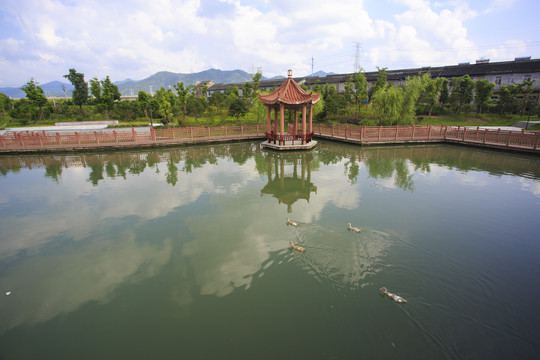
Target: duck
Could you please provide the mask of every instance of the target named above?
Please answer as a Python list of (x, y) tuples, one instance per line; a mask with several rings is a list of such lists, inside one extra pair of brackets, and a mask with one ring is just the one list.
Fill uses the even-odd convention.
[(407, 300), (395, 294), (388, 292), (386, 287), (383, 287), (379, 289), (387, 296), (395, 301), (399, 303), (407, 303)]
[(360, 233), (362, 230), (360, 228), (354, 227), (351, 225), (351, 223), (346, 224), (349, 226), (347, 228), (350, 232), (351, 230), (358, 233)]
[(290, 225), (297, 227), (298, 225), (298, 223), (294, 221), (290, 220), (291, 219), (287, 217), (286, 220), (287, 220), (287, 224)]
[(300, 246), (294, 245), (294, 242), (292, 241), (288, 242), (291, 244), (291, 248), (298, 251), (303, 253), (305, 252), (305, 248)]

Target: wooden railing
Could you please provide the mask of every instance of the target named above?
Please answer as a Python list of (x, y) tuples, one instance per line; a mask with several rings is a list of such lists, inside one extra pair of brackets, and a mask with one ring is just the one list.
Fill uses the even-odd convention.
[(214, 140), (261, 138), (265, 135), (257, 124), (253, 126), (216, 127), (215, 128), (203, 127), (169, 128), (165, 129), (143, 128), (136, 128), (87, 132), (35, 132), (16, 132), (0, 136), (0, 151), (5, 150), (60, 149), (76, 148), (128, 146), (198, 142)]
[(319, 125), (315, 134), (322, 137), (361, 143), (395, 143), (418, 142), (444, 142), (465, 143), (479, 145), (540, 151), (540, 132), (503, 130), (499, 129), (491, 129), (476, 127), (447, 126), (443, 125), (437, 126), (400, 126), (356, 127), (348, 125), (344, 126), (338, 125), (325, 126)]
[(325, 137), (337, 138), (361, 142), (402, 142), (406, 141), (437, 140), (443, 140), (445, 126), (374, 126), (370, 127), (364, 126), (360, 127), (350, 126), (343, 126), (339, 125), (323, 126), (320, 124), (315, 134)]
[(299, 134), (293, 135), (295, 134), (285, 134), (283, 135), (274, 133), (273, 131), (269, 133), (265, 133), (266, 138), (268, 143), (271, 143), (281, 145), (285, 144), (290, 145), (295, 145), (306, 144), (312, 141), (314, 133), (312, 132), (305, 135)]
[(268, 142), (293, 144), (311, 141), (313, 136), (328, 138), (361, 144), (378, 143), (445, 142), (464, 143), (485, 146), (500, 147), (540, 152), (540, 132), (483, 129), (469, 127), (441, 126), (381, 126), (373, 127), (361, 126), (317, 126), (312, 133), (307, 134), (305, 138), (301, 135), (265, 133), (262, 126), (254, 125), (252, 126), (163, 128), (165, 129), (138, 128), (84, 132), (57, 133), (47, 132), (23, 132), (0, 135), (0, 151), (50, 150), (59, 149), (79, 149), (99, 147), (147, 146), (227, 140), (265, 138)]

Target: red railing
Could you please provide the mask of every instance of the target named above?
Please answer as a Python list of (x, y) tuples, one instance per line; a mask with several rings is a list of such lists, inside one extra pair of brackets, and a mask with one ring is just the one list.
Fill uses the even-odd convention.
[(339, 138), (353, 141), (366, 142), (397, 142), (410, 141), (433, 140), (444, 140), (444, 126), (374, 126), (370, 127), (364, 126), (360, 127), (354, 126), (343, 126), (339, 124), (337, 125), (325, 126), (319, 125), (317, 134), (321, 136), (328, 137)]
[(203, 127), (169, 128), (165, 129), (143, 128), (138, 128), (85, 132), (29, 132), (16, 132), (0, 136), (0, 151), (5, 150), (60, 149), (75, 148), (129, 146), (190, 142), (212, 140), (243, 138), (261, 138), (265, 135), (257, 124), (253, 126), (215, 127), (216, 128)]
[(269, 133), (265, 133), (266, 138), (268, 143), (271, 143), (281, 145), (285, 144), (290, 145), (295, 145), (306, 144), (312, 141), (314, 133), (312, 132), (305, 135), (299, 134), (296, 135), (292, 134), (285, 134), (283, 135), (274, 133), (273, 131)]
[(265, 133), (257, 124), (252, 126), (165, 128), (161, 129), (145, 128), (138, 128), (84, 132), (60, 133), (44, 132), (25, 132), (0, 135), (0, 151), (11, 151), (88, 148), (92, 147), (149, 146), (161, 144), (187, 143), (234, 139), (250, 139), (266, 137), (266, 141), (275, 143), (300, 144), (304, 141), (308, 144), (314, 135), (322, 137), (361, 143), (393, 143), (416, 142), (450, 142), (465, 143), (527, 150), (540, 151), (540, 132), (483, 129), (470, 127), (438, 126), (381, 126), (375, 127), (342, 125), (332, 126), (319, 126), (315, 128), (315, 132), (303, 135)]

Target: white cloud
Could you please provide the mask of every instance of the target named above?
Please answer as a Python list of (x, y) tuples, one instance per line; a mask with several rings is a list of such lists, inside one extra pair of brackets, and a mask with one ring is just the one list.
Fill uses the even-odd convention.
[[(399, 6), (388, 6), (387, 1), (376, 6), (387, 6), (381, 13), (368, 13), (375, 5), (356, 0), (327, 1), (323, 0), (299, 1), (275, 0), (242, 1), (238, 0), (130, 1), (107, 2), (102, 0), (65, 2), (56, 0), (5, 0), (3, 9), (14, 21), (4, 26), (12, 31), (0, 38), (0, 52), (0, 62), (4, 70), (0, 84), (20, 84), (33, 77), (41, 83), (59, 79), (70, 68), (75, 68), (89, 78), (110, 75), (113, 81), (127, 78), (142, 79), (158, 71), (191, 72), (215, 67), (226, 70), (238, 69), (251, 70), (251, 66), (262, 67), (265, 76), (283, 75), (292, 67), (297, 75), (311, 73), (311, 57), (315, 58), (315, 66), (322, 71), (351, 72), (355, 61), (354, 46), (357, 41), (362, 47), (360, 63), (367, 70), (374, 70), (375, 66), (386, 66), (390, 68), (450, 64), (480, 57), (474, 35), (467, 31), (468, 22), (477, 21), (478, 13), (472, 10), (466, 1), (431, 2), (424, 0), (393, 1)], [(519, 49), (506, 46), (507, 39), (496, 38), (492, 43), (501, 46), (483, 52), (498, 58), (513, 58)], [(491, 1), (491, 8), (501, 9), (518, 6), (514, 1)]]

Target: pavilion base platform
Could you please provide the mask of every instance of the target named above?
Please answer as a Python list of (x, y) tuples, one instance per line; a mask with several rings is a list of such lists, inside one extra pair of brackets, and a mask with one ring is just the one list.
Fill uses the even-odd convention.
[(273, 142), (263, 141), (265, 142), (261, 143), (261, 147), (266, 148), (268, 148), (281, 151), (284, 150), (308, 150), (313, 148), (317, 145), (317, 141), (312, 140), (306, 144), (302, 145), (300, 141), (296, 140), (298, 141), (285, 141), (285, 145), (279, 145), (279, 143), (274, 144)]

